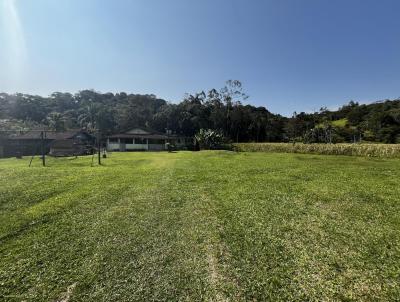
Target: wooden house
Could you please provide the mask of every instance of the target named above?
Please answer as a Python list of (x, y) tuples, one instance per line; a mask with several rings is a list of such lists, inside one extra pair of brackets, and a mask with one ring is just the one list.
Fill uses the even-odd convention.
[(86, 154), (94, 147), (95, 139), (93, 136), (84, 130), (71, 130), (60, 132), (44, 131), (44, 137), (42, 138), (42, 132), (37, 130), (33, 131), (29, 131), (18, 134), (20, 135), (15, 135), (3, 141), (2, 145), (3, 153), (2, 151), (4, 157), (8, 157), (22, 155), (30, 155), (41, 154), (43, 145), (45, 154), (57, 156), (62, 156), (60, 155), (67, 156), (82, 155)]
[(110, 151), (160, 151), (167, 150), (169, 144), (177, 149), (189, 149), (191, 144), (193, 144), (193, 139), (188, 137), (181, 136), (170, 134), (166, 134), (146, 129), (140, 128), (135, 128), (126, 132), (112, 135), (107, 138), (107, 150)]

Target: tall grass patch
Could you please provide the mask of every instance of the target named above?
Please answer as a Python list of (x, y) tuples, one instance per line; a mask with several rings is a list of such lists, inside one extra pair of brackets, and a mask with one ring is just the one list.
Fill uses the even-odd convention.
[(288, 143), (234, 143), (234, 150), (242, 152), (265, 152), (288, 153), (318, 154), (325, 155), (341, 155), (358, 156), (375, 157), (396, 158), (400, 158), (400, 144), (306, 144), (298, 143), (294, 144)]

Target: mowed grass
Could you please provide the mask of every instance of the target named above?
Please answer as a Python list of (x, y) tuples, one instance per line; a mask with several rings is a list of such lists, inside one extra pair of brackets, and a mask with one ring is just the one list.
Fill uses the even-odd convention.
[(357, 157), (266, 153), (237, 153), (225, 151), (157, 153), (114, 153), (100, 166), (90, 167), (91, 157), (50, 159), (44, 169), (37, 158), (31, 168), (27, 167), (29, 159), (0, 159), (0, 301), (281, 301), (330, 300), (357, 301), (400, 300), (400, 160)]

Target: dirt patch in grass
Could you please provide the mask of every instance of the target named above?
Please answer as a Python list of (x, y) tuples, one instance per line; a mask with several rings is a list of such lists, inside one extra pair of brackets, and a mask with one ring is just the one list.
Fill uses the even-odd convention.
[(214, 245), (210, 244), (207, 249), (207, 259), (209, 267), (210, 284), (215, 292), (215, 301), (221, 302), (224, 301), (229, 301), (227, 297), (225, 295), (220, 289), (220, 283), (223, 279), (218, 268), (218, 261), (214, 254)]
[(57, 298), (57, 302), (69, 302), (75, 288), (77, 284), (78, 283), (73, 283), (73, 284), (67, 287), (67, 291), (62, 294), (58, 300)]

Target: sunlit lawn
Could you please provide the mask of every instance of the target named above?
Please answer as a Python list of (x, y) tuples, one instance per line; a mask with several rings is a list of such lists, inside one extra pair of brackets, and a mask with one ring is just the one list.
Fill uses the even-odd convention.
[(0, 301), (162, 301), (287, 300), (369, 300), (400, 300), (400, 159), (374, 159), (358, 157), (259, 153), (209, 152), (147, 153), (114, 153), (104, 160), (104, 165), (91, 167), (91, 157), (50, 159), (46, 168), (41, 167), (39, 159), (35, 159), (32, 167), (28, 168), (29, 158), (0, 160)]

